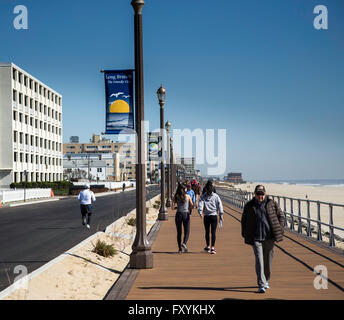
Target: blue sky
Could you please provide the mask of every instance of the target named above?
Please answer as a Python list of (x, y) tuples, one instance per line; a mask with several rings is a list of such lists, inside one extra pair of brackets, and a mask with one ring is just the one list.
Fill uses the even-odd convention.
[[(155, 93), (162, 82), (167, 91), (165, 119), (169, 120), (174, 128), (227, 129), (226, 154), (226, 171), (242, 172), (245, 179), (255, 180), (268, 179), (344, 178), (344, 2), (340, 0), (241, 0), (236, 1), (214, 0), (147, 0), (143, 10), (145, 115), (152, 129), (159, 128), (159, 107)], [(64, 0), (0, 0), (0, 62), (12, 61), (63, 95), (63, 139), (66, 143), (71, 135), (77, 135), (86, 143), (92, 134), (104, 131), (105, 111), (104, 81), (99, 69), (125, 69), (134, 67), (133, 28), (133, 11), (129, 0), (70, 1)], [(15, 30), (13, 26), (13, 8), (19, 4), (26, 5), (29, 13), (29, 30)], [(314, 7), (320, 4), (328, 7), (328, 30), (317, 30), (313, 27)], [(204, 174), (206, 166), (200, 166)]]

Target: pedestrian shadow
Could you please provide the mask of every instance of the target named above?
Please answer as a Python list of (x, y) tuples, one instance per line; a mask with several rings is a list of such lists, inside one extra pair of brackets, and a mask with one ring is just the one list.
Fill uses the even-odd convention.
[[(156, 286), (154, 287), (138, 287), (139, 289), (148, 290), (155, 290), (153, 289), (162, 290), (193, 290), (220, 291), (229, 291), (233, 292), (250, 293), (256, 293), (258, 294), (257, 286), (229, 287), (193, 287), (173, 286), (168, 286), (170, 287), (162, 286)], [(256, 289), (254, 290), (246, 290), (248, 289)]]
[(123, 273), (122, 272), (109, 268), (108, 268), (97, 263), (83, 257), (79, 256), (75, 254), (70, 253), (66, 253), (64, 254), (69, 255), (77, 258), (82, 259), (90, 263), (107, 270), (114, 273), (119, 274)]
[(162, 251), (154, 251), (151, 253), (156, 254), (171, 254), (175, 255), (174, 254), (178, 255), (191, 254), (198, 254), (203, 252), (193, 252), (191, 251), (179, 253), (178, 251), (164, 251), (166, 252)]
[(39, 230), (56, 230), (54, 229), (58, 230), (62, 229), (69, 230), (80, 229), (80, 227), (40, 227), (36, 229)]

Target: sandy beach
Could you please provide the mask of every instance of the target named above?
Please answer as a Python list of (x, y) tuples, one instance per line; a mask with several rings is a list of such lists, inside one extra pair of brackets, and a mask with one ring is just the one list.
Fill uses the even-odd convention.
[[(136, 232), (136, 227), (128, 224), (129, 219), (136, 217), (136, 208), (123, 217), (117, 220), (107, 228), (105, 232), (97, 232), (93, 239), (87, 240), (78, 247), (72, 249), (60, 256), (60, 261), (54, 264), (36, 276), (29, 280), (17, 285), (17, 289), (12, 292), (2, 299), (7, 300), (101, 300), (122, 273), (129, 262), (129, 256), (132, 250), (132, 246)], [(155, 201), (160, 199), (160, 194), (146, 203), (147, 208), (146, 221), (146, 228), (147, 234), (158, 218), (158, 209), (154, 208)], [(98, 239), (112, 245), (117, 250), (117, 254), (112, 257), (103, 257), (93, 252), (94, 245)]]
[[(240, 189), (245, 191), (254, 192), (254, 189), (257, 184), (263, 184), (265, 187), (268, 195), (287, 197), (298, 199), (312, 200), (344, 205), (344, 186), (317, 186), (303, 185), (283, 184), (273, 183), (251, 182), (233, 185), (236, 189)], [(333, 206), (333, 221), (334, 225), (339, 227), (344, 228), (344, 207), (339, 207)], [(329, 224), (329, 206), (324, 204), (320, 204), (321, 214), (321, 221)], [(291, 202), (288, 198), (286, 201), (286, 211), (291, 213), (291, 207), (292, 205), (294, 214), (298, 215), (299, 210), (298, 205), (298, 201), (294, 200)], [(317, 203), (310, 203), (310, 213), (311, 219), (317, 219)], [(307, 201), (301, 201), (301, 217), (307, 217)], [(344, 231), (339, 230), (335, 230), (334, 233), (344, 239)], [(283, 211), (284, 208), (284, 202), (282, 198), (279, 203)], [(322, 226), (322, 231), (328, 232), (328, 226)], [(339, 247), (344, 247), (341, 243), (337, 242)], [(316, 223), (312, 221), (312, 226), (316, 227)], [(302, 221), (306, 224), (306, 219)]]

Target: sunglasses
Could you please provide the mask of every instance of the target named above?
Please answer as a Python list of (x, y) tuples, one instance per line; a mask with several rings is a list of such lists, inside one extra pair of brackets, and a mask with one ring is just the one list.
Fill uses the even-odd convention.
[(265, 195), (265, 192), (261, 191), (256, 192), (257, 195)]

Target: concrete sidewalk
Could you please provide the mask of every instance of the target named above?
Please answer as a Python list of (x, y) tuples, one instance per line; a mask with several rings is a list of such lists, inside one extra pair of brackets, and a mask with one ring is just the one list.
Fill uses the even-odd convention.
[[(195, 209), (191, 217), (191, 228), (190, 237), (188, 242), (189, 252), (181, 254), (177, 253), (176, 229), (174, 220), (175, 212), (169, 211), (169, 220), (160, 222), (161, 226), (153, 245), (152, 250), (154, 254), (154, 268), (145, 270), (127, 269), (127, 275), (128, 281), (123, 281), (127, 286), (126, 294), (116, 299), (139, 300), (192, 300), (249, 299), (286, 299), (290, 300), (317, 299), (329, 299), (344, 300), (344, 256), (323, 248), (312, 242), (287, 231), (283, 241), (276, 244), (269, 290), (264, 294), (257, 293), (257, 283), (255, 271), (253, 250), (250, 245), (245, 245), (241, 233), (241, 212), (237, 209), (225, 205), (225, 220), (222, 229), (217, 229), (216, 254), (210, 254), (203, 251), (205, 246), (203, 222)], [(328, 271), (328, 289), (316, 290), (313, 283), (316, 276), (314, 269), (318, 264), (326, 267)]]

